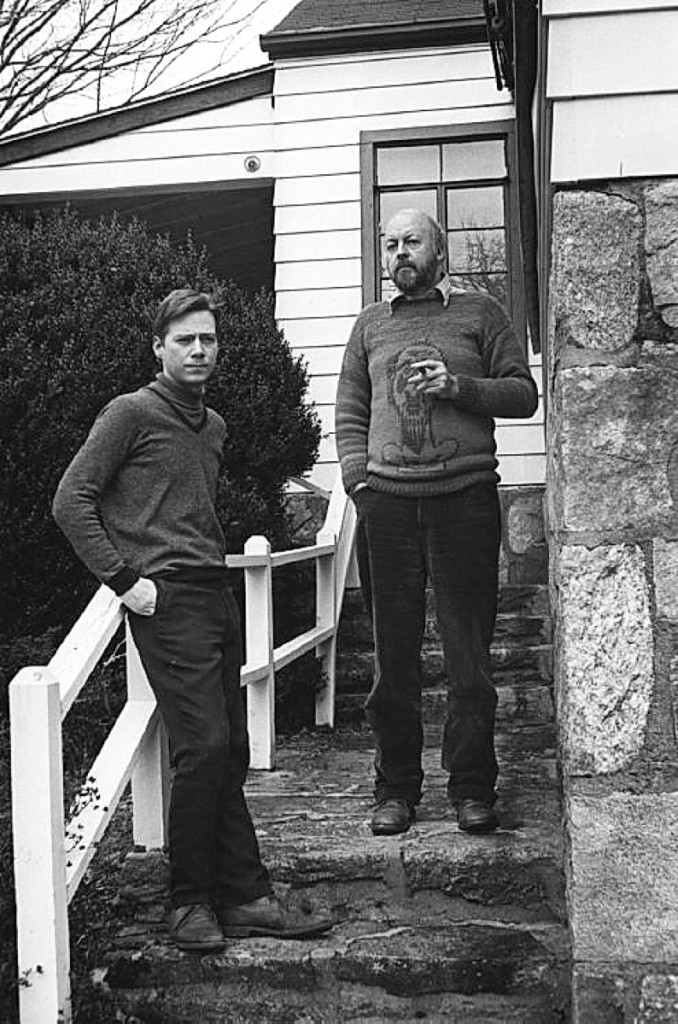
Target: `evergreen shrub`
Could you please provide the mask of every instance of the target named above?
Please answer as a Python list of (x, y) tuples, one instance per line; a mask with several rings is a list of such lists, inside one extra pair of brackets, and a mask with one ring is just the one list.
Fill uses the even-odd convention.
[(123, 224), (115, 216), (89, 222), (67, 207), (36, 219), (30, 225), (6, 213), (0, 216), (0, 307), (3, 313), (0, 350), (0, 629), (6, 637), (39, 632), (74, 619), (96, 586), (52, 521), (51, 500), (63, 471), (83, 441), (98, 411), (113, 397), (147, 383), (158, 369), (151, 351), (151, 327), (158, 301), (173, 288), (190, 286), (214, 294), (219, 304), (220, 360), (208, 388), (208, 401), (225, 419), (228, 430), (218, 509), (233, 551), (251, 533), (265, 533), (277, 547), (287, 543), (283, 496), (285, 481), (313, 466), (321, 432), (315, 412), (305, 402), (308, 379), (304, 363), (294, 357), (274, 319), (272, 296), (262, 292), (250, 297), (233, 283), (215, 279), (208, 269), (206, 252), (197, 250), (189, 236), (183, 246), (149, 232), (139, 220)]

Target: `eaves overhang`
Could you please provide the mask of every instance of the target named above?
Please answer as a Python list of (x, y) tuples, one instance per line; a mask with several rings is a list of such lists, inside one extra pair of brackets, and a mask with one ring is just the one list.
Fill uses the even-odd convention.
[(56, 126), (14, 136), (0, 143), (0, 166), (5, 166), (121, 134), (125, 132), (229, 105), (273, 93), (274, 70), (271, 63), (262, 67), (234, 74), (203, 85), (177, 91), (95, 115), (64, 122)]
[(344, 28), (319, 28), (268, 33), (260, 37), (260, 46), (268, 55), (271, 60), (360, 52), (378, 52), (388, 50), (481, 43), (487, 44), (487, 31), (484, 16), (475, 17), (431, 20), (414, 23), (410, 22), (400, 24), (356, 26)]

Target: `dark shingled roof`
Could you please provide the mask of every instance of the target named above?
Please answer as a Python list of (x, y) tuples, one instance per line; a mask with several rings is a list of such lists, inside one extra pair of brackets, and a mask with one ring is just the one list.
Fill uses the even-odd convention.
[(270, 32), (261, 37), (261, 45), (271, 58), (327, 53), (369, 51), (397, 48), (487, 41), (482, 0), (303, 0)]
[(327, 29), (354, 28), (370, 26), (392, 26), (398, 24), (412, 25), (423, 22), (452, 20), (483, 17), (483, 0), (392, 0), (388, 2), (381, 0), (312, 0), (302, 0), (272, 31), (272, 36), (284, 32), (304, 32), (315, 29)]

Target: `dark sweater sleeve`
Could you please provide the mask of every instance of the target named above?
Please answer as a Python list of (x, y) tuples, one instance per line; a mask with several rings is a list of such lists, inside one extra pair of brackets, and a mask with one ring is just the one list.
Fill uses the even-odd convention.
[(457, 375), (459, 394), (454, 400), (456, 405), (470, 412), (491, 417), (526, 418), (533, 415), (538, 406), (538, 392), (523, 348), (507, 315), (499, 303), (488, 297), (484, 303), (479, 339), (485, 372), (485, 379)]
[(370, 413), (371, 390), (366, 356), (363, 343), (363, 317), (361, 313), (354, 324), (345, 352), (339, 378), (335, 412), (337, 449), (345, 490), (349, 493), (358, 484), (367, 480), (367, 447)]
[(125, 593), (139, 579), (139, 574), (125, 563), (111, 541), (102, 520), (100, 509), (100, 497), (115, 476), (127, 457), (137, 432), (136, 417), (130, 402), (123, 395), (107, 405), (98, 416), (85, 442), (68, 467), (59, 484), (52, 507), (55, 520), (86, 567), (102, 582), (107, 584), (119, 595)]

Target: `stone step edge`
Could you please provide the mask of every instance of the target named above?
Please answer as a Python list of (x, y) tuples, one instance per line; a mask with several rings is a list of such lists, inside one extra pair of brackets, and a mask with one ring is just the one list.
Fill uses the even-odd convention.
[(194, 985), (208, 979), (212, 985), (256, 985), (312, 992), (320, 977), (356, 983), (403, 996), (411, 995), (414, 984), (418, 994), (442, 992), (513, 994), (550, 990), (564, 984), (568, 960), (566, 926), (552, 923), (517, 925), (483, 921), (422, 927), (377, 922), (369, 931), (358, 931), (350, 922), (338, 922), (326, 937), (302, 941), (271, 939), (229, 940), (225, 951), (200, 958), (182, 953), (169, 943), (161, 925), (153, 942), (137, 950), (113, 949), (107, 960), (106, 982), (112, 989), (121, 988)]

